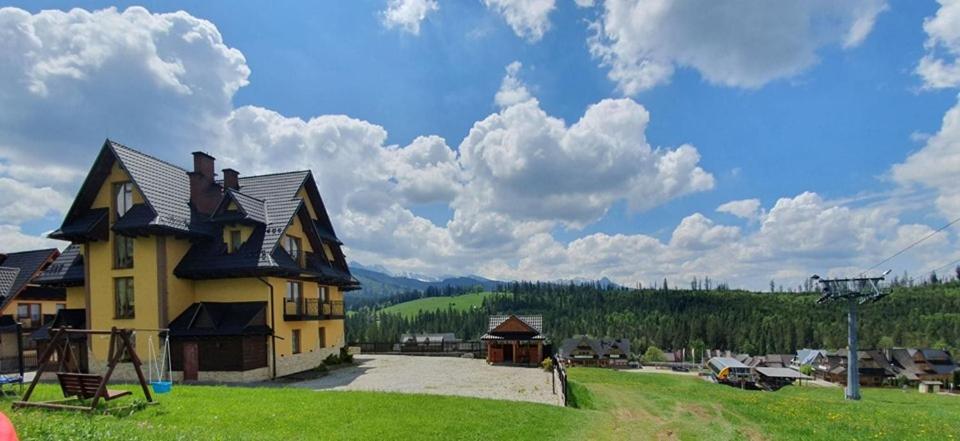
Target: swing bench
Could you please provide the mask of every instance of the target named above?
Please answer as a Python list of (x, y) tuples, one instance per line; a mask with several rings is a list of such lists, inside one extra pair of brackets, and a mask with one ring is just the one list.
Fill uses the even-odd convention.
[[(107, 389), (107, 384), (125, 352), (133, 366), (147, 402), (152, 404), (154, 402), (141, 368), (142, 364), (131, 342), (133, 329), (119, 329), (114, 327), (110, 330), (96, 330), (57, 328), (46, 349), (38, 362), (38, 369), (22, 400), (13, 403), (13, 408), (35, 407), (48, 409), (69, 410), (92, 412), (96, 410), (100, 400), (108, 401), (133, 394), (129, 391)], [(110, 341), (107, 370), (104, 375), (80, 373), (69, 339), (69, 334), (110, 335)], [(47, 367), (49, 359), (56, 352), (59, 365), (57, 376), (60, 387), (65, 399), (61, 400), (31, 402), (29, 399)], [(90, 399), (89, 405), (83, 402)]]

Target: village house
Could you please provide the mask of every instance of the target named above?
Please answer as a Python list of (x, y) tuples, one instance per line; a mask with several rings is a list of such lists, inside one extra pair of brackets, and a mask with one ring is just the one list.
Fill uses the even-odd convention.
[(897, 376), (904, 376), (910, 383), (927, 382), (939, 382), (945, 385), (952, 380), (953, 373), (958, 367), (948, 352), (937, 349), (893, 348), (888, 351), (888, 357), (896, 372)]
[(545, 338), (542, 334), (542, 316), (536, 315), (523, 316), (511, 315), (495, 315), (489, 317), (488, 330), (480, 339), (487, 345), (487, 362), (493, 364), (510, 364), (517, 365), (538, 366), (544, 358), (544, 344)]
[(820, 349), (810, 349), (807, 348), (798, 350), (796, 356), (790, 361), (790, 367), (796, 370), (800, 370), (804, 366), (809, 366), (813, 367), (823, 363), (827, 355), (827, 351)]
[(65, 308), (65, 290), (56, 288), (41, 286), (36, 283), (37, 277), (57, 259), (60, 254), (56, 248), (0, 254), (0, 316), (7, 317), (6, 322), (20, 322), (25, 332), (33, 331), (43, 325), (46, 320), (51, 320), (59, 310)]
[[(860, 386), (881, 386), (888, 379), (895, 375), (895, 370), (880, 351), (858, 351), (858, 368), (860, 376)], [(815, 378), (844, 385), (847, 383), (847, 350), (844, 349), (819, 358), (819, 363), (814, 365), (813, 374)]]
[[(343, 294), (360, 286), (352, 276), (310, 170), (242, 177), (236, 170), (224, 169), (220, 180), (215, 175), (215, 158), (203, 152), (193, 152), (193, 169), (189, 171), (109, 140), (105, 141), (63, 223), (50, 237), (73, 243), (39, 278), (44, 285), (66, 288), (66, 308), (58, 320), (65, 325), (96, 329), (137, 328), (136, 351), (145, 358), (151, 341), (156, 347), (164, 336), (150, 330), (169, 328), (175, 376), (186, 380), (217, 381), (256, 381), (285, 375), (317, 367), (327, 355), (337, 353), (344, 343)], [(99, 372), (105, 369), (108, 341), (92, 338), (82, 344), (90, 371)]]
[(596, 339), (583, 335), (564, 340), (559, 351), (559, 357), (565, 364), (573, 366), (620, 367), (626, 367), (629, 361), (630, 351), (630, 342), (625, 339), (616, 339), (604, 338)]

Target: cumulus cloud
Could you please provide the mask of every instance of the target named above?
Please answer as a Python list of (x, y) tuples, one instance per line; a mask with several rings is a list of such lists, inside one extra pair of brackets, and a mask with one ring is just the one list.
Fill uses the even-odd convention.
[(382, 20), (383, 25), (389, 29), (397, 28), (414, 35), (419, 35), (421, 22), (423, 22), (430, 13), (439, 10), (439, 4), (434, 0), (388, 0), (387, 9), (381, 12)]
[(501, 15), (517, 36), (526, 40), (531, 43), (539, 41), (550, 28), (549, 14), (555, 9), (555, 0), (483, 0), (487, 7)]
[(760, 0), (745, 0), (721, 2), (642, 0), (607, 0), (602, 17), (592, 26), (595, 33), (588, 41), (591, 53), (610, 69), (609, 76), (623, 93), (631, 95), (669, 81), (676, 67), (696, 69), (704, 79), (713, 84), (745, 88), (755, 88), (777, 79), (794, 76), (816, 63), (818, 49), (827, 45), (839, 45), (844, 48), (857, 47), (871, 31), (877, 15), (887, 7), (883, 0), (857, 0), (842, 2), (823, 0), (785, 3)]
[(519, 61), (515, 61), (506, 66), (506, 74), (502, 80), (500, 88), (495, 95), (495, 103), (501, 108), (510, 106), (528, 100), (532, 97), (524, 83), (520, 80), (518, 74), (523, 65)]
[(25, 221), (39, 219), (51, 215), (58, 215), (64, 212), (69, 206), (71, 200), (62, 194), (49, 187), (34, 187), (7, 177), (0, 177), (0, 223), (18, 224)]
[[(470, 181), (465, 192), (468, 196), (458, 200), (454, 205), (472, 212), (489, 211), (507, 214), (516, 219), (533, 220), (556, 220), (575, 227), (581, 227), (600, 218), (615, 201), (626, 200), (633, 210), (644, 210), (685, 194), (712, 189), (714, 177), (699, 167), (699, 152), (687, 144), (674, 149), (655, 149), (647, 142), (645, 132), (649, 117), (647, 110), (630, 99), (606, 99), (589, 107), (580, 120), (570, 126), (543, 111), (535, 98), (506, 108), (476, 123), (459, 147), (461, 161)], [(468, 209), (470, 204), (479, 204), (480, 209)]]
[(761, 215), (761, 203), (759, 199), (746, 199), (744, 200), (736, 200), (725, 203), (717, 207), (716, 211), (718, 212), (727, 213), (737, 217), (749, 220), (757, 220)]
[(33, 235), (24, 233), (18, 226), (0, 224), (0, 251), (7, 252), (12, 252), (32, 250), (44, 248), (63, 248), (68, 244), (64, 242), (48, 239), (40, 235)]
[(960, 0), (938, 0), (940, 7), (935, 16), (925, 19), (923, 27), (928, 37), (925, 43), (926, 53), (920, 61), (916, 69), (917, 74), (922, 77), (927, 88), (944, 88), (960, 86)]

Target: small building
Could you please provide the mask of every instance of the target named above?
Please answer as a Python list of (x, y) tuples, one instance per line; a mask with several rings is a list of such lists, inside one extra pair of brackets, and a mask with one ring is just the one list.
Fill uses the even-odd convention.
[(595, 339), (589, 336), (581, 335), (563, 341), (559, 354), (560, 358), (565, 364), (579, 366), (612, 367), (626, 367), (629, 361), (630, 351), (630, 342), (626, 339), (613, 339), (607, 338)]
[(543, 347), (545, 338), (542, 334), (542, 316), (538, 315), (495, 315), (489, 317), (488, 330), (480, 339), (487, 345), (487, 362), (493, 364), (509, 364), (533, 366), (539, 366), (544, 357)]
[(736, 359), (727, 357), (712, 357), (707, 364), (710, 370), (712, 378), (719, 383), (732, 384), (741, 386), (755, 383), (755, 378), (752, 368)]
[(764, 367), (762, 366), (753, 368), (756, 374), (756, 384), (766, 390), (777, 390), (785, 386), (793, 384), (796, 380), (809, 380), (813, 378), (792, 369), (783, 367)]
[(768, 354), (761, 360), (761, 366), (771, 368), (790, 368), (792, 362), (794, 358), (794, 354)]
[(461, 342), (456, 337), (454, 333), (421, 333), (417, 334), (402, 334), (400, 340), (403, 345), (427, 345), (432, 344), (455, 343)]
[(941, 382), (937, 381), (921, 381), (919, 385), (919, 393), (933, 393), (935, 394), (940, 392)]
[(895, 348), (888, 351), (888, 357), (898, 376), (904, 376), (909, 382), (917, 382), (930, 381), (944, 383), (949, 382), (952, 378), (953, 372), (959, 368), (948, 352), (943, 350), (926, 348), (922, 349), (910, 348)]

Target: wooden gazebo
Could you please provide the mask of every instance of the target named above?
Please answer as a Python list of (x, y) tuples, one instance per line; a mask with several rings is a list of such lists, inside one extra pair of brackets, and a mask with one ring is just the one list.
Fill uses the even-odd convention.
[(544, 344), (545, 338), (542, 334), (542, 316), (536, 315), (525, 316), (509, 315), (490, 316), (487, 333), (480, 338), (487, 344), (487, 362), (493, 364), (505, 364), (535, 366), (539, 366), (544, 357)]

